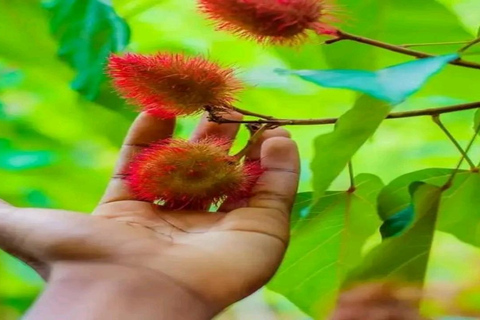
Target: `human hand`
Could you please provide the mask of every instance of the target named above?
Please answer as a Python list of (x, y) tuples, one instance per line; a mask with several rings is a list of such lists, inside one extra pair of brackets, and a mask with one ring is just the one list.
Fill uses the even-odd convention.
[[(135, 200), (120, 174), (136, 154), (152, 142), (171, 137), (175, 124), (174, 120), (159, 120), (142, 113), (132, 126), (123, 146), (114, 178), (110, 181), (105, 194), (92, 215), (56, 210), (17, 208), (0, 201), (0, 247), (31, 265), (49, 282), (47, 289), (29, 315), (28, 319), (130, 319), (129, 312), (135, 312), (136, 319), (188, 319), (187, 314), (191, 314), (193, 319), (205, 319), (211, 317), (229, 305), (252, 293), (265, 284), (278, 268), (287, 247), (289, 236), (289, 215), (297, 189), (299, 168), (298, 152), (295, 144), (282, 128), (266, 132), (252, 147), (247, 156), (250, 160), (260, 160), (265, 170), (254, 189), (251, 198), (241, 202), (225, 204), (217, 214), (200, 210), (168, 211), (150, 203)], [(204, 118), (191, 139), (197, 140), (210, 135), (234, 140), (238, 129), (237, 125), (221, 125), (209, 123)], [(94, 301), (112, 293), (112, 301), (104, 299), (103, 311), (98, 311)], [(128, 304), (130, 307), (117, 308), (120, 303)], [(135, 306), (143, 311), (142, 316), (135, 310)], [(58, 306), (59, 299), (64, 302), (64, 306)]]

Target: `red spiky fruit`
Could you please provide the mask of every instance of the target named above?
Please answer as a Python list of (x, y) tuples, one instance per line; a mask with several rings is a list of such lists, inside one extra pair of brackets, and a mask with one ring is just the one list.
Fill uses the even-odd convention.
[(236, 79), (231, 68), (222, 68), (217, 64), (200, 57), (188, 57), (180, 54), (158, 53), (153, 55), (127, 54), (123, 56), (115, 55), (110, 56), (108, 66), (108, 73), (112, 77), (114, 86), (121, 95), (132, 103), (140, 107), (149, 114), (163, 118), (171, 118), (176, 116), (196, 114), (200, 112), (207, 106), (224, 108), (234, 101), (236, 92), (242, 88), (242, 83)]
[(317, 34), (335, 35), (337, 30), (326, 22), (332, 21), (331, 7), (325, 0), (199, 0), (199, 9), (217, 23), (218, 29), (230, 31), (242, 37), (252, 39), (258, 42), (268, 44), (294, 45), (306, 40), (308, 30), (314, 30)]
[(213, 203), (217, 204), (226, 198), (235, 199), (242, 199), (248, 196), (252, 187), (261, 173), (258, 163), (241, 164), (233, 157), (227, 154), (228, 144), (225, 140), (211, 139), (205, 139), (195, 142), (178, 139), (173, 139), (157, 143), (148, 148), (137, 156), (126, 173), (128, 182), (131, 189), (140, 200), (151, 201), (160, 201), (171, 209), (194, 208), (204, 208)]

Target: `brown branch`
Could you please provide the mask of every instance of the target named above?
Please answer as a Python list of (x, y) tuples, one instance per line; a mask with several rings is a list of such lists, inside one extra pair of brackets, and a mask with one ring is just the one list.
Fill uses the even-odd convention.
[[(252, 124), (262, 125), (265, 124), (271, 124), (276, 126), (299, 125), (320, 125), (335, 124), (338, 120), (338, 118), (310, 119), (278, 119), (274, 118), (270, 119), (246, 120), (233, 120), (224, 118), (212, 111), (209, 111), (210, 115), (210, 121), (218, 123), (229, 123)], [(391, 113), (386, 119), (397, 119), (424, 116), (433, 116), (443, 114), (480, 108), (480, 102), (469, 103), (445, 107), (402, 112)]]
[(480, 37), (478, 38), (477, 38), (466, 45), (459, 50), (460, 53), (461, 51), (461, 53), (466, 51), (470, 48), (474, 46), (479, 43), (480, 43)]
[(442, 42), (422, 43), (415, 43), (403, 44), (399, 46), (405, 48), (416, 47), (435, 46), (436, 46), (457, 45), (471, 43), (470, 39), (469, 41), (460, 41)]
[(260, 118), (265, 119), (273, 119), (275, 118), (270, 116), (264, 115), (246, 110), (241, 109), (236, 107), (230, 106), (230, 108), (239, 113), (247, 116), (251, 116)]
[[(462, 164), (465, 159), (465, 157), (469, 152), (473, 145), (480, 131), (480, 125), (476, 130), (472, 138), (460, 160), (456, 168), (453, 172), (449, 179), (446, 183), (447, 184), (443, 185), (442, 190), (444, 191), (448, 189), (452, 186), (455, 179), (457, 175), (458, 174)], [(471, 170), (474, 171), (476, 170)]]
[(471, 171), (472, 170), (476, 168), (475, 164), (473, 162), (457, 140), (455, 138), (445, 125), (443, 123), (440, 118), (440, 114), (437, 114), (432, 117), (433, 122), (438, 125), (438, 126), (444, 133), (454, 145), (470, 166)]
[[(325, 42), (326, 44), (330, 44), (341, 41), (345, 40), (349, 40), (370, 45), (388, 50), (399, 53), (420, 58), (424, 58), (433, 57), (436, 55), (429, 54), (424, 52), (413, 50), (400, 46), (395, 45), (372, 39), (352, 34), (339, 30), (338, 31), (338, 37), (334, 39)], [(480, 64), (475, 63), (463, 60), (459, 58), (459, 59), (453, 61), (449, 64), (461, 66), (469, 68), (480, 69)]]
[(233, 156), (239, 161), (245, 157), (248, 153), (252, 147), (260, 138), (264, 132), (270, 129), (271, 125), (265, 124), (258, 128), (252, 129), (254, 128), (249, 128), (251, 136), (246, 145), (241, 151), (237, 153), (237, 154)]

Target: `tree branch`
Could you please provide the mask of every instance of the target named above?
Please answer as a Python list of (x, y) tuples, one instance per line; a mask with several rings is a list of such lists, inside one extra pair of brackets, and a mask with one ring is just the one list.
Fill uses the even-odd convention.
[[(320, 125), (335, 124), (338, 120), (338, 118), (308, 119), (279, 119), (266, 116), (262, 116), (263, 119), (253, 120), (233, 120), (224, 118), (211, 109), (207, 110), (210, 113), (209, 120), (217, 123), (229, 123), (252, 124), (262, 125), (265, 124), (270, 124), (276, 126), (299, 125)], [(424, 116), (433, 116), (443, 114), (480, 108), (480, 101), (478, 102), (468, 103), (445, 107), (411, 111), (391, 113), (386, 119), (397, 119)], [(239, 112), (240, 108), (235, 110)], [(248, 111), (246, 115), (251, 114)]]
[(459, 50), (460, 53), (461, 51), (461, 53), (466, 51), (470, 48), (474, 46), (479, 43), (480, 43), (480, 37), (478, 38), (477, 38), (466, 45)]
[(399, 46), (405, 48), (415, 47), (434, 46), (441, 46), (452, 45), (467, 44), (471, 43), (470, 39), (469, 41), (458, 41), (446, 42), (442, 42), (422, 43), (415, 43), (403, 44)]
[[(325, 42), (326, 44), (330, 44), (341, 41), (345, 40), (349, 40), (370, 45), (403, 54), (419, 58), (423, 58), (434, 57), (435, 55), (430, 54), (423, 52), (409, 49), (404, 47), (391, 44), (368, 38), (352, 34), (339, 30), (338, 31), (338, 37), (334, 39)], [(449, 63), (451, 64), (461, 66), (469, 68), (480, 69), (480, 64), (475, 63), (460, 59), (460, 58)]]
[(439, 126), (439, 127), (445, 134), (454, 145), (470, 166), (471, 170), (475, 169), (476, 167), (472, 160), (469, 157), (467, 153), (463, 149), (459, 143), (443, 123), (440, 118), (440, 114), (437, 114), (432, 117), (433, 122)]

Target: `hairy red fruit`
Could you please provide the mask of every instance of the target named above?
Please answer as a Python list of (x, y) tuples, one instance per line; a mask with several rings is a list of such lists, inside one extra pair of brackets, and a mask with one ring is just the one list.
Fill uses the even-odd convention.
[(372, 320), (425, 320), (420, 314), (417, 306), (421, 297), (421, 292), (418, 288), (389, 283), (380, 282), (376, 283), (369, 283), (361, 285), (343, 293), (340, 296), (337, 309), (329, 320), (363, 320), (367, 319)]
[(227, 142), (222, 140), (205, 139), (197, 142), (177, 139), (172, 139), (155, 144), (148, 148), (132, 162), (127, 173), (127, 179), (132, 190), (140, 200), (151, 201), (161, 201), (169, 208), (173, 209), (192, 208), (206, 208), (212, 203), (218, 204), (227, 197), (234, 199), (242, 199), (248, 196), (253, 186), (262, 172), (258, 163), (246, 164), (238, 163), (235, 158), (227, 154)]
[(211, 19), (217, 22), (218, 28), (229, 31), (246, 38), (253, 39), (261, 43), (287, 45), (294, 45), (304, 41), (307, 37), (307, 30), (313, 30), (319, 34), (335, 35), (337, 31), (334, 27), (330, 26), (327, 22), (332, 20), (332, 16), (329, 13), (333, 7), (324, 0), (199, 0), (199, 8)]
[(218, 65), (201, 57), (187, 57), (179, 54), (160, 53), (153, 55), (128, 54), (123, 56), (113, 55), (109, 58), (108, 71), (116, 88), (124, 97), (150, 114), (163, 118), (171, 118), (176, 116), (196, 114), (200, 112), (207, 106), (223, 108), (235, 100), (234, 94), (242, 88), (242, 83), (233, 76), (233, 69), (227, 68), (222, 68)]

